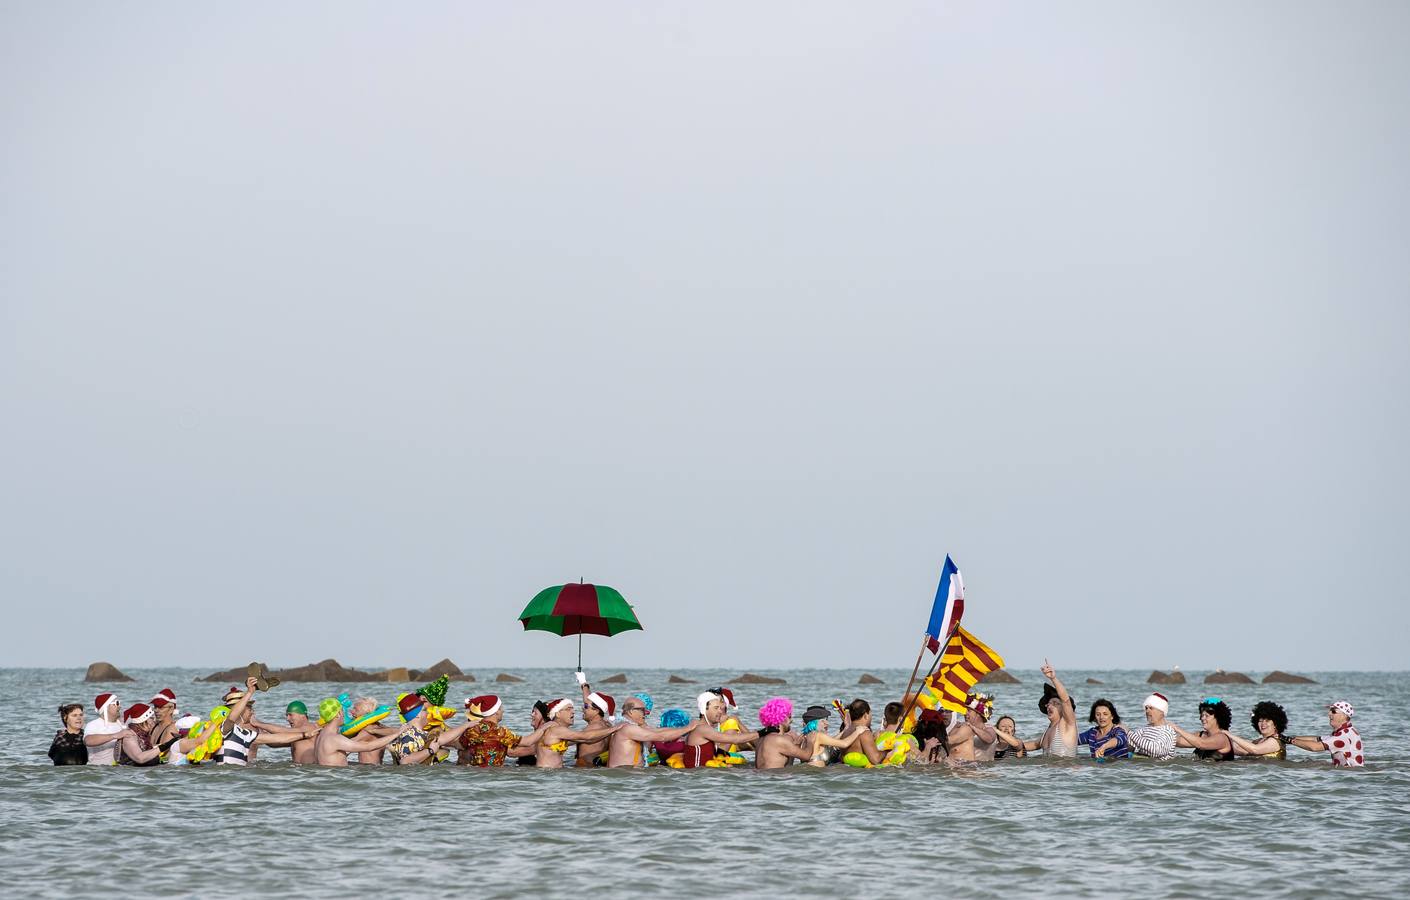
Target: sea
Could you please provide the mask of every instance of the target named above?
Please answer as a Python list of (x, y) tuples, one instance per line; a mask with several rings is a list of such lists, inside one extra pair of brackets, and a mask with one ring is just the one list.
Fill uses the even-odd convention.
[[(264, 749), (255, 767), (55, 768), (46, 757), (63, 701), (91, 704), (97, 692), (113, 689), (127, 705), (171, 686), (183, 710), (204, 712), (218, 704), (226, 685), (194, 682), (202, 670), (129, 669), (135, 684), (85, 685), (81, 669), (0, 669), (4, 708), (0, 760), (0, 895), (18, 897), (247, 896), (683, 897), (845, 895), (1264, 897), (1410, 897), (1410, 752), (1405, 741), (1410, 692), (1406, 673), (1309, 672), (1313, 685), (1204, 685), (1196, 672), (1188, 684), (1160, 688), (1171, 700), (1171, 720), (1197, 731), (1199, 700), (1219, 695), (1234, 709), (1236, 732), (1252, 736), (1248, 713), (1258, 700), (1272, 699), (1288, 709), (1291, 734), (1326, 734), (1326, 703), (1347, 698), (1367, 747), (1364, 770), (1334, 770), (1327, 755), (1291, 749), (1288, 761), (1203, 762), (1186, 756), (1170, 762), (1025, 759), (974, 767), (675, 770), (479, 770), (452, 766), (319, 768), (290, 765), (288, 750)], [(733, 685), (746, 725), (770, 696), (787, 696), (796, 707), (862, 697), (876, 709), (900, 695), (909, 670), (873, 670), (885, 684), (859, 685), (860, 670), (764, 670), (784, 685)], [(524, 682), (495, 684), (493, 671), (473, 671), (480, 681), (452, 683), (449, 706), (486, 691), (503, 697), (508, 727), (526, 731), (532, 701), (577, 693), (571, 670), (518, 670)], [(739, 671), (675, 670), (695, 684), (669, 684), (667, 670), (626, 670), (627, 683), (600, 686), (617, 698), (643, 691), (653, 698), (653, 722), (669, 707), (693, 709), (695, 694), (738, 675)], [(1148, 671), (1060, 671), (1077, 701), (1081, 722), (1095, 698), (1110, 698), (1126, 722), (1140, 722)], [(284, 684), (259, 697), (257, 715), (273, 722), (294, 698), (309, 704), (343, 691), (390, 701), (407, 686), (380, 684)], [(990, 685), (998, 715), (1013, 715), (1025, 737), (1040, 735), (1042, 678), (1035, 670), (1018, 685)]]

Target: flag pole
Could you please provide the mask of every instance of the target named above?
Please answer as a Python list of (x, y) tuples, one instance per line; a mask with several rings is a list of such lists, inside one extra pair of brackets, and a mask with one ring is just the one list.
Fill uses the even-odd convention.
[(903, 693), (902, 702), (904, 703), (906, 698), (910, 693), (913, 685), (921, 662), (929, 641), (929, 634), (923, 634), (920, 651), (918, 654), (916, 662), (907, 685), (906, 689)]
[[(918, 698), (918, 692), (904, 708), (898, 727), (903, 727)], [(925, 676), (922, 680), (922, 685), (929, 679), (938, 666), (943, 655), (943, 648), (941, 653), (937, 654)], [(902, 701), (905, 702), (905, 696)], [(948, 639), (946, 643), (948, 646)], [(907, 694), (910, 693), (908, 689)]]

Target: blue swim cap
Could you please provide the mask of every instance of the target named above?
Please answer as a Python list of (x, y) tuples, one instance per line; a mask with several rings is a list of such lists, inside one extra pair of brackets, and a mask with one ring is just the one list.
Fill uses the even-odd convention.
[(651, 713), (653, 709), (654, 705), (652, 698), (648, 693), (640, 692), (633, 695), (634, 696), (642, 701), (644, 705), (646, 713)]

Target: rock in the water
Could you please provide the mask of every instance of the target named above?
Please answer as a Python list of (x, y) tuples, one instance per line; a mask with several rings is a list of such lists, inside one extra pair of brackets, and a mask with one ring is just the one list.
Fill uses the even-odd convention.
[(858, 683), (860, 685), (865, 685), (884, 684), (884, 681), (877, 677), (869, 673), (865, 673), (860, 676)]
[[(320, 662), (284, 670), (270, 672), (284, 682), (361, 682), (386, 681), (385, 676), (381, 673), (371, 673), (344, 667), (334, 659), (328, 659)], [(244, 682), (247, 676), (247, 666), (215, 673), (197, 680), (205, 682), (240, 684)], [(268, 667), (261, 663), (261, 668), (268, 672)]]
[(83, 681), (90, 683), (133, 682), (134, 679), (122, 672), (110, 663), (104, 662), (94, 662), (88, 667)]
[(524, 681), (524, 678), (511, 674), (501, 672), (495, 678), (495, 682), (500, 683), (520, 683)]
[(1275, 670), (1267, 675), (1262, 679), (1262, 683), (1267, 684), (1316, 684), (1315, 680), (1309, 678), (1304, 676), (1284, 672), (1280, 670)]
[(759, 675), (754, 673), (746, 672), (740, 676), (727, 682), (731, 684), (749, 684), (772, 685), (779, 685), (786, 684), (785, 679), (768, 676)]
[(685, 678), (675, 674), (671, 674), (667, 680), (667, 683), (672, 684), (691, 684), (698, 683), (693, 680)]
[(386, 681), (394, 683), (406, 683), (412, 681), (421, 679), (413, 679), (410, 670), (404, 667), (397, 667), (388, 669), (382, 673)]
[(1157, 670), (1152, 672), (1147, 681), (1148, 684), (1182, 684), (1186, 683), (1186, 679), (1182, 671), (1176, 670), (1169, 673), (1162, 672)]
[(1093, 678), (1089, 677), (1085, 680), (1085, 684), (1090, 685), (1104, 685), (1104, 682), (1100, 680)]
[(432, 681), (444, 675), (449, 677), (451, 681), (475, 681), (474, 676), (466, 674), (454, 663), (450, 659), (446, 658), (423, 670), (418, 670), (413, 680), (426, 681)]
[(1004, 669), (997, 669), (984, 676), (979, 683), (990, 684), (1021, 684), (1020, 680), (1008, 672)]
[(1255, 684), (1254, 680), (1244, 673), (1236, 672), (1226, 672), (1221, 669), (1206, 676), (1203, 681), (1207, 684)]
[(623, 673), (618, 673), (602, 679), (599, 683), (606, 684), (623, 684), (628, 682), (627, 676)]

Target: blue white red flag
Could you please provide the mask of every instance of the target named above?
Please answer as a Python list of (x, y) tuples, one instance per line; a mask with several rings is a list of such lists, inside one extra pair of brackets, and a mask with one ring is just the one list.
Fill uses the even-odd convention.
[(962, 576), (952, 559), (947, 553), (939, 582), (929, 622), (926, 631), (929, 649), (933, 653), (938, 653), (941, 646), (947, 642), (959, 623), (963, 612), (964, 604)]

